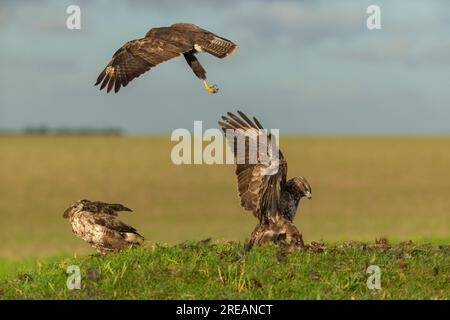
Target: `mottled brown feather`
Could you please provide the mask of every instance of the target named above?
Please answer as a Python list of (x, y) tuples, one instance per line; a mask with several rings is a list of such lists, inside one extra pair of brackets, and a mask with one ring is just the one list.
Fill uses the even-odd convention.
[(75, 203), (65, 211), (63, 217), (68, 218), (72, 226), (72, 230), (76, 235), (89, 243), (101, 254), (123, 250), (133, 245), (139, 245), (145, 240), (137, 231), (136, 229), (119, 220), (117, 216), (118, 212), (132, 210), (120, 204), (110, 204), (98, 201), (80, 200)]
[[(287, 165), (280, 151), (280, 164), (278, 172), (273, 175), (264, 175), (264, 170), (268, 164), (260, 163), (251, 164), (249, 160), (249, 145), (247, 142), (245, 152), (245, 162), (242, 164), (237, 163), (236, 168), (236, 172), (238, 183), (238, 190), (241, 201), (241, 206), (245, 209), (252, 212), (261, 221), (266, 221), (272, 214), (277, 213), (280, 196), (280, 192), (281, 184), (286, 183)], [(258, 140), (263, 133), (260, 131), (263, 127), (258, 120), (254, 119), (255, 122), (251, 121), (245, 114), (239, 111), (239, 116), (229, 112), (226, 116), (222, 116), (222, 120), (218, 121), (220, 126), (225, 133), (227, 129), (240, 130), (249, 133), (248, 139)], [(237, 144), (236, 139), (233, 141), (228, 141), (236, 159)], [(263, 143), (262, 147), (271, 148), (273, 143), (270, 134), (267, 139), (267, 147)], [(270, 161), (277, 160), (272, 157)]]

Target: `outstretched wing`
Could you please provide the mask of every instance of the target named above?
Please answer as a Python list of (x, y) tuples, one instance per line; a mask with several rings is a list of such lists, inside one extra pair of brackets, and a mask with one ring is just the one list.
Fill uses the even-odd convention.
[(164, 39), (163, 35), (170, 31), (168, 30), (164, 32), (154, 33), (145, 38), (129, 41), (116, 52), (108, 64), (98, 77), (95, 86), (100, 84), (100, 90), (106, 87), (109, 93), (114, 86), (114, 91), (118, 92), (122, 86), (127, 86), (130, 81), (151, 69), (153, 67), (159, 64), (175, 57), (192, 49), (193, 45), (186, 41), (177, 41), (176, 37), (172, 41)]
[[(235, 137), (231, 139), (227, 138), (229, 144), (234, 153), (236, 165), (236, 173), (238, 180), (238, 189), (241, 201), (241, 205), (247, 210), (252, 211), (255, 216), (259, 218), (261, 222), (266, 222), (271, 215), (276, 213), (279, 209), (280, 193), (281, 187), (286, 182), (287, 166), (286, 162), (280, 150), (278, 155), (272, 151), (276, 150), (275, 140), (271, 135), (267, 135), (267, 132), (255, 117), (252, 122), (244, 113), (238, 111), (239, 116), (229, 112), (227, 116), (223, 116), (219, 124), (223, 131), (227, 134), (227, 130), (232, 129)], [(244, 137), (245, 139), (245, 145), (238, 141)], [(266, 155), (267, 159), (261, 159), (262, 154)], [(239, 144), (246, 146), (240, 149)]]

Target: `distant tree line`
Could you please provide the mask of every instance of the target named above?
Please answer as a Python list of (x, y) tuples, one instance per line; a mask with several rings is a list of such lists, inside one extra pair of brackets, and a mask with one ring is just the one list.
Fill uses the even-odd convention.
[(100, 128), (92, 128), (88, 127), (78, 128), (50, 128), (46, 126), (30, 126), (24, 128), (21, 130), (14, 130), (0, 129), (0, 134), (6, 135), (9, 134), (14, 134), (37, 135), (122, 135), (123, 133), (122, 129), (114, 127)]

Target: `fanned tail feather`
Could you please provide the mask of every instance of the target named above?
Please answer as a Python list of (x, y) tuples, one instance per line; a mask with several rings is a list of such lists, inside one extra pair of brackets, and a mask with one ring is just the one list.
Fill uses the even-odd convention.
[(222, 59), (225, 58), (233, 53), (238, 47), (239, 46), (235, 44), (229, 40), (224, 38), (218, 37), (216, 36), (210, 41), (201, 45), (202, 50), (215, 56)]

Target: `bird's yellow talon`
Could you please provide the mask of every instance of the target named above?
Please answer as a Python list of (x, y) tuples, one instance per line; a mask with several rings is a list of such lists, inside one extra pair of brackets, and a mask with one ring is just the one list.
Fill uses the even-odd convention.
[(208, 92), (213, 93), (217, 93), (219, 90), (218, 86), (215, 84), (211, 84), (211, 85), (206, 82), (206, 80), (203, 81), (205, 87)]

